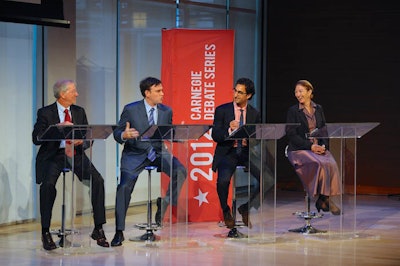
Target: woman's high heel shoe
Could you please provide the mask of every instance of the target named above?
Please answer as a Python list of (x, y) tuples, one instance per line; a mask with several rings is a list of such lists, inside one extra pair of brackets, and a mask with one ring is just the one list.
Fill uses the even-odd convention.
[(334, 215), (339, 215), (341, 214), (341, 210), (329, 199), (329, 196), (322, 195), (321, 194), (316, 202), (316, 207), (319, 213), (321, 209), (325, 212), (329, 212), (329, 211)]
[(339, 209), (337, 206), (332, 202), (334, 201), (329, 201), (329, 208), (332, 214), (335, 215), (340, 215), (341, 213), (340, 207)]
[[(318, 211), (319, 213), (321, 209), (325, 212), (328, 212), (329, 210), (329, 205), (326, 204), (327, 202), (326, 200), (325, 202), (325, 197), (324, 195), (320, 195), (318, 199), (315, 204), (316, 208)], [(327, 203), (329, 204), (329, 202)]]

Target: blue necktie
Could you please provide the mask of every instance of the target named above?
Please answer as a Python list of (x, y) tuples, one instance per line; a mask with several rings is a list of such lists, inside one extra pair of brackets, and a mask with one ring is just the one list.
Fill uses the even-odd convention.
[(150, 110), (148, 121), (150, 126), (154, 125), (155, 124), (154, 119), (154, 110), (156, 109), (152, 108)]
[[(242, 150), (242, 141), (241, 139), (237, 141), (237, 148), (236, 150), (237, 154), (240, 154)], [(241, 109), (240, 110), (241, 114), (240, 113), (239, 126), (240, 128), (244, 123), (243, 111), (245, 110)]]
[[(152, 163), (156, 158), (156, 153), (153, 147), (152, 146), (147, 156), (147, 157)], [(155, 124), (154, 119), (154, 110), (156, 109), (152, 108), (150, 110), (148, 121), (150, 126), (154, 125)]]
[(241, 115), (240, 113), (239, 128), (241, 125), (242, 127), (244, 123), (243, 119), (244, 121), (243, 112), (245, 110), (241, 109), (240, 108)]

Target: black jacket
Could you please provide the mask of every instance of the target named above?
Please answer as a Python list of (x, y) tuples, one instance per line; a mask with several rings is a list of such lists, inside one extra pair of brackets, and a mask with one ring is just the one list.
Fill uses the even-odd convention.
[[(46, 162), (48, 160), (55, 156), (58, 150), (60, 145), (60, 141), (39, 141), (39, 137), (43, 134), (50, 125), (54, 125), (60, 123), (56, 102), (52, 104), (41, 108), (37, 112), (37, 120), (34, 126), (32, 134), (32, 140), (35, 145), (41, 145), (36, 157), (36, 183), (39, 184), (43, 181)], [(83, 108), (75, 105), (71, 105), (70, 108), (74, 125), (87, 125), (88, 123), (85, 111)], [(81, 154), (83, 149), (76, 149), (77, 154)]]
[[(311, 150), (312, 143), (310, 141), (307, 137), (309, 130), (307, 119), (302, 109), (299, 109), (299, 104), (295, 104), (288, 109), (286, 123), (294, 123), (301, 124), (298, 126), (290, 126), (290, 125), (286, 127), (286, 135), (288, 139), (288, 151), (301, 150)], [(316, 127), (319, 131), (319, 137), (326, 130), (325, 126), (326, 122), (322, 106), (318, 104), (316, 104), (315, 116), (316, 120)], [(329, 139), (327, 138), (318, 138), (319, 145), (325, 145), (326, 149), (328, 149)]]
[[(235, 119), (233, 102), (229, 102), (221, 105), (216, 108), (214, 118), (214, 122), (212, 130), (212, 138), (217, 144), (215, 151), (213, 160), (212, 169), (215, 172), (221, 159), (226, 155), (233, 146), (233, 140), (225, 140), (229, 135), (228, 131), (230, 122)], [(261, 123), (261, 116), (258, 110), (249, 104), (248, 103), (246, 113), (246, 124), (254, 124)]]

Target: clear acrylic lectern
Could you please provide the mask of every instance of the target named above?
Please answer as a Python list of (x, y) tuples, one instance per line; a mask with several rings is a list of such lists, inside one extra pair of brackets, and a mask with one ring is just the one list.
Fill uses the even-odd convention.
[(326, 234), (316, 235), (320, 238), (338, 239), (354, 238), (359, 236), (357, 229), (357, 210), (356, 206), (357, 190), (357, 175), (357, 140), (379, 125), (377, 122), (372, 122), (368, 123), (327, 123), (325, 127), (313, 131), (308, 137), (313, 138), (329, 138), (329, 148), (337, 163), (339, 168), (342, 191), (341, 195), (332, 198), (333, 202), (341, 209), (341, 215), (333, 215), (329, 212), (325, 213), (323, 219), (319, 219), (317, 223), (319, 228), (327, 231)]
[[(162, 158), (161, 169), (168, 165), (173, 165), (173, 158), (171, 155), (175, 156), (186, 169), (186, 175), (182, 177), (179, 172), (176, 182), (164, 174), (162, 174), (161, 181), (161, 197), (170, 203), (167, 206), (161, 205), (162, 211), (160, 212), (165, 213), (162, 222), (162, 228), (159, 233), (160, 235), (160, 243), (173, 247), (180, 246), (185, 246), (189, 239), (188, 236), (188, 199), (189, 165), (190, 155), (190, 143), (196, 141), (211, 129), (211, 125), (179, 125), (154, 125), (141, 135), (141, 141), (162, 141)], [(174, 167), (170, 167), (167, 171), (169, 176), (172, 177), (175, 171)]]
[[(235, 171), (242, 171), (241, 175), (235, 173), (235, 184), (239, 183), (241, 178), (245, 178), (247, 185), (241, 198), (237, 192), (236, 199), (236, 206), (240, 206), (241, 203), (250, 202), (249, 215), (249, 226), (237, 227), (236, 230), (240, 231), (239, 237), (240, 241), (251, 243), (268, 243), (276, 241), (275, 225), (276, 221), (276, 183), (277, 173), (276, 169), (277, 157), (277, 141), (285, 135), (286, 124), (246, 124), (230, 134), (229, 139), (234, 140), (241, 140), (246, 139), (249, 150), (249, 168), (239, 169)], [(252, 173), (259, 173), (259, 181), (257, 176), (252, 175)], [(253, 199), (255, 191), (258, 195)], [(236, 215), (239, 220), (240, 215)], [(238, 189), (236, 184), (236, 190)]]
[[(76, 158), (80, 157), (80, 163), (85, 167), (91, 167), (92, 157), (92, 144), (95, 139), (100, 139), (105, 140), (113, 131), (116, 125), (50, 125), (47, 129), (38, 139), (42, 141), (63, 141), (70, 140), (73, 146), (74, 140), (83, 140), (83, 144), (72, 148), (82, 149), (82, 154), (85, 153), (89, 162), (82, 156), (73, 156), (70, 158), (66, 156), (63, 173), (62, 196), (60, 230), (52, 230), (52, 233), (58, 235), (65, 242), (63, 246), (62, 252), (66, 254), (88, 252), (93, 245), (97, 246), (96, 241), (92, 240), (90, 235), (94, 227), (93, 222), (93, 216), (91, 200), (91, 175), (88, 180), (84, 179), (81, 186), (74, 184), (79, 182), (75, 182), (74, 167), (76, 163)], [(53, 219), (52, 223), (56, 224), (57, 216), (53, 210)]]

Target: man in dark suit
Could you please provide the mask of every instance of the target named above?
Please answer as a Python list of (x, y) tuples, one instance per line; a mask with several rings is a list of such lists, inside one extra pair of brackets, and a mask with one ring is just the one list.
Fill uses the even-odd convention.
[(142, 141), (137, 138), (148, 129), (150, 125), (154, 124), (163, 125), (172, 125), (172, 108), (162, 104), (164, 94), (162, 84), (159, 79), (152, 77), (147, 77), (140, 82), (140, 90), (144, 99), (126, 105), (123, 110), (117, 127), (114, 131), (114, 139), (119, 143), (124, 145), (121, 160), (121, 173), (119, 185), (117, 186), (115, 215), (116, 219), (116, 232), (111, 243), (112, 246), (120, 246), (124, 240), (125, 220), (132, 193), (139, 174), (144, 170), (146, 166), (153, 165), (157, 167), (158, 171), (162, 171), (171, 177), (172, 197), (169, 188), (165, 197), (157, 205), (156, 221), (159, 225), (163, 218), (167, 205), (177, 206), (178, 193), (182, 184), (186, 177), (187, 173), (185, 167), (174, 157), (168, 152), (164, 152), (162, 148), (163, 141)]
[[(85, 111), (82, 107), (75, 105), (78, 94), (75, 83), (71, 80), (60, 80), (55, 83), (53, 87), (54, 96), (57, 100), (52, 104), (39, 109), (37, 112), (37, 119), (32, 134), (32, 140), (35, 145), (41, 145), (36, 158), (36, 183), (40, 184), (40, 208), (42, 232), (42, 238), (43, 248), (47, 250), (51, 250), (57, 247), (53, 240), (49, 230), (51, 222), (52, 210), (56, 196), (56, 183), (60, 174), (64, 168), (71, 168), (72, 162), (72, 158), (74, 158), (74, 172), (80, 181), (92, 179), (91, 190), (91, 201), (93, 209), (95, 227), (91, 236), (101, 247), (109, 247), (102, 226), (106, 221), (105, 215), (104, 180), (83, 151), (92, 144), (82, 140), (66, 141), (44, 141), (38, 140), (50, 125), (87, 125), (88, 123)], [(63, 235), (59, 243), (62, 247), (66, 241)]]
[[(242, 165), (249, 169), (251, 173), (259, 182), (260, 178), (260, 173), (259, 168), (254, 165), (249, 166), (249, 146), (248, 140), (227, 140), (228, 136), (235, 130), (239, 128), (241, 124), (250, 124), (261, 123), (261, 115), (255, 108), (248, 103), (255, 93), (254, 83), (249, 78), (241, 78), (236, 81), (234, 91), (233, 102), (226, 103), (219, 106), (215, 110), (213, 127), (212, 132), (212, 138), (217, 144), (214, 155), (212, 170), (218, 172), (217, 183), (217, 191), (223, 213), (225, 223), (228, 228), (233, 228), (235, 224), (230, 208), (227, 203), (230, 183), (231, 178), (235, 171), (237, 165)], [(249, 201), (238, 208), (239, 213), (242, 215), (242, 219), (245, 225), (251, 227), (249, 219), (249, 210), (252, 206), (252, 202), (259, 195), (259, 189), (250, 195)]]

